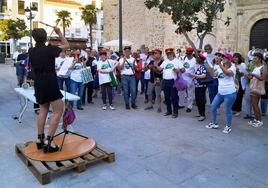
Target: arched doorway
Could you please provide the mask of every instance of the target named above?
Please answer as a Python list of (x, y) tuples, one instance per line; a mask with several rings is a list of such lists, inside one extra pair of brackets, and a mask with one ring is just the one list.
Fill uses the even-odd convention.
[(261, 49), (268, 48), (268, 18), (266, 19), (262, 19), (256, 22), (252, 27), (250, 35), (250, 49), (254, 46)]

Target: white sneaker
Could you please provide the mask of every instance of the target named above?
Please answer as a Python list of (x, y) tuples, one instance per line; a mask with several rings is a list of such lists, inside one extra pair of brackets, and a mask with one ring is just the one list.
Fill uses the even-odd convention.
[(258, 119), (256, 122), (252, 124), (252, 126), (257, 128), (263, 126), (263, 122), (262, 121), (258, 121)]
[(252, 125), (256, 123), (258, 121), (255, 119), (253, 120), (251, 120), (247, 123), (250, 125)]
[(102, 109), (105, 110), (107, 109), (107, 105), (103, 105)]
[(224, 130), (222, 132), (226, 134), (230, 133), (231, 132), (231, 128), (229, 126), (225, 126)]
[(239, 117), (241, 114), (241, 112), (236, 112), (234, 115), (234, 116)]
[(113, 105), (110, 105), (110, 109), (112, 110), (116, 110), (115, 109)]
[(211, 122), (211, 124), (210, 122), (207, 126), (206, 124), (206, 128), (211, 129), (216, 129), (220, 126), (219, 125)]

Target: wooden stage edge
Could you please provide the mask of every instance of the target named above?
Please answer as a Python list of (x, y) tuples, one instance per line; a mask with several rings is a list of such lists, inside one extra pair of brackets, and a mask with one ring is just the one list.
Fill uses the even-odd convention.
[(17, 155), (22, 161), (26, 166), (38, 180), (40, 184), (44, 185), (50, 183), (52, 179), (52, 176), (56, 174), (61, 172), (66, 171), (73, 169), (80, 173), (86, 170), (86, 166), (89, 164), (99, 161), (105, 161), (109, 163), (111, 163), (115, 161), (115, 153), (112, 151), (98, 144), (96, 144), (96, 146), (93, 150), (86, 154), (82, 155), (82, 156), (67, 160), (47, 162), (48, 161), (39, 161), (33, 160), (27, 157), (25, 153), (25, 149), (29, 143), (25, 143), (27, 144), (16, 144), (15, 146), (15, 150)]

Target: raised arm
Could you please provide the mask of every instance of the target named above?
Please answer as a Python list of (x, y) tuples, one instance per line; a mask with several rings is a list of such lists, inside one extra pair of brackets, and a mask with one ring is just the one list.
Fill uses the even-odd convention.
[(59, 37), (61, 41), (61, 45), (58, 47), (64, 50), (68, 49), (70, 46), (67, 40), (63, 35), (61, 32), (61, 31), (58, 27), (54, 27), (54, 30), (56, 34), (58, 34)]

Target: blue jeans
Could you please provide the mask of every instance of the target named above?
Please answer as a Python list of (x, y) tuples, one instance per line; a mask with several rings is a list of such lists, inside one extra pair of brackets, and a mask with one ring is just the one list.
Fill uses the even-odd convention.
[(126, 105), (129, 105), (129, 97), (131, 94), (131, 104), (135, 104), (136, 100), (136, 79), (134, 75), (132, 76), (130, 76), (122, 75), (122, 77), (121, 81), (123, 86), (124, 96), (124, 100)]
[[(82, 82), (78, 82), (71, 80), (70, 86), (71, 92), (72, 94), (76, 94), (76, 93), (78, 89), (78, 95), (80, 98), (81, 99), (77, 101), (77, 107), (81, 107), (82, 103), (81, 100), (83, 96), (84, 90), (84, 86)], [(70, 102), (70, 103), (73, 108), (73, 102)]]
[(261, 110), (262, 114), (266, 114), (267, 110), (267, 99), (265, 99), (261, 98)]
[(67, 92), (70, 92), (70, 85), (71, 81), (70, 77), (65, 78), (57, 76), (57, 78), (58, 84), (60, 89), (63, 90), (63, 86), (64, 82), (67, 90)]
[(214, 79), (211, 83), (208, 84), (208, 88), (210, 103), (211, 104), (215, 96), (217, 95), (218, 91), (218, 79)]
[(217, 110), (223, 102), (225, 103), (226, 113), (226, 125), (230, 127), (232, 124), (232, 107), (236, 99), (236, 97), (237, 95), (235, 91), (234, 93), (226, 95), (221, 95), (218, 93), (215, 97), (211, 105), (211, 119), (213, 123), (217, 123)]

